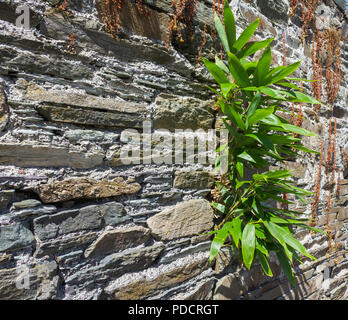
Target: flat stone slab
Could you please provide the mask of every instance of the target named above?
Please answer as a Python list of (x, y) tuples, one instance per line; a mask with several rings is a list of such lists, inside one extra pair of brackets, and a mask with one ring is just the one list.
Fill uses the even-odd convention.
[(0, 143), (0, 164), (7, 164), (25, 167), (72, 167), (80, 169), (85, 169), (92, 168), (96, 166), (102, 165), (104, 156), (103, 152), (95, 153), (86, 153), (70, 150), (67, 148), (55, 147), (47, 145), (35, 145), (15, 143)]
[(35, 243), (34, 237), (32, 233), (25, 224), (20, 223), (16, 223), (10, 225), (0, 226), (0, 252), (17, 250), (25, 248)]
[(213, 222), (214, 212), (209, 202), (203, 199), (196, 199), (184, 202), (183, 202), (173, 207), (167, 209), (151, 217), (146, 221), (151, 230), (152, 235), (157, 239), (170, 241), (169, 240), (183, 237), (196, 235), (213, 228)]
[(135, 226), (128, 228), (124, 229), (108, 230), (104, 231), (92, 245), (88, 248), (86, 250), (84, 254), (86, 258), (90, 257), (91, 258), (112, 253), (119, 251), (145, 243), (151, 238), (150, 230), (140, 226)]
[(44, 203), (52, 203), (84, 198), (87, 199), (97, 199), (111, 197), (126, 194), (136, 194), (141, 188), (140, 184), (135, 182), (129, 183), (122, 178), (118, 177), (111, 181), (105, 180), (96, 180), (88, 178), (71, 178), (39, 186), (36, 191)]

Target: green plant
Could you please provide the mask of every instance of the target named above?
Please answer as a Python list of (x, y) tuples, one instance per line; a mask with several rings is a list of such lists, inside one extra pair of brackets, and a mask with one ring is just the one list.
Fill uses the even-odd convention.
[[(300, 88), (290, 81), (310, 81), (287, 77), (299, 67), (300, 62), (285, 66), (271, 67), (271, 39), (260, 41), (248, 42), (259, 25), (259, 18), (253, 22), (236, 39), (236, 29), (234, 16), (226, 0), (224, 7), (224, 25), (215, 13), (215, 25), (222, 44), (228, 58), (228, 64), (216, 57), (215, 63), (203, 58), (205, 65), (221, 89), (217, 91), (210, 87), (218, 97), (217, 105), (222, 109), (224, 125), (229, 132), (228, 142), (221, 147), (228, 157), (228, 169), (217, 186), (221, 197), (211, 204), (220, 216), (220, 221), (211, 233), (215, 235), (212, 242), (210, 252), (210, 262), (215, 258), (222, 246), (229, 246), (239, 251), (239, 258), (249, 270), (256, 256), (257, 256), (265, 275), (273, 276), (269, 263), (269, 255), (271, 251), (275, 253), (285, 274), (293, 285), (295, 285), (293, 266), (294, 259), (302, 263), (300, 254), (310, 259), (315, 259), (293, 235), (293, 226), (306, 228), (316, 232), (324, 232), (309, 226), (308, 219), (299, 218), (300, 212), (277, 207), (276, 202), (289, 204), (294, 203), (281, 197), (284, 193), (296, 196), (306, 204), (304, 197), (314, 193), (296, 187), (291, 179), (291, 172), (287, 170), (268, 170), (269, 165), (299, 156), (299, 152), (319, 153), (303, 146), (300, 136), (314, 136), (315, 134), (305, 129), (293, 125), (278, 114), (279, 111), (292, 114), (284, 106), (285, 102), (298, 103), (321, 104), (321, 102), (301, 92)], [(256, 52), (265, 49), (260, 59), (252, 61), (250, 57)], [(246, 177), (248, 168), (256, 173), (249, 178)], [(221, 165), (221, 158), (218, 157), (216, 164), (217, 170)]]

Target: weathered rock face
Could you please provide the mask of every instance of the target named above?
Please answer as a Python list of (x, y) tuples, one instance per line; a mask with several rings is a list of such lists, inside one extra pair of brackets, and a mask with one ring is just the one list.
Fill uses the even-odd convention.
[(102, 164), (104, 155), (101, 153), (84, 153), (77, 151), (70, 150), (66, 148), (54, 147), (47, 145), (36, 145), (13, 143), (0, 143), (0, 164), (10, 164), (22, 167), (28, 167), (32, 166), (41, 167), (67, 167), (69, 166), (82, 169), (92, 168)]
[(133, 194), (139, 191), (142, 187), (137, 183), (128, 183), (122, 178), (117, 178), (112, 181), (108, 181), (104, 180), (100, 181), (86, 178), (70, 178), (62, 181), (40, 186), (37, 191), (41, 199), (45, 203), (51, 203), (83, 198), (90, 199), (106, 198), (126, 194)]
[(205, 270), (208, 266), (208, 262), (205, 256), (205, 258), (186, 265), (180, 266), (159, 274), (156, 278), (149, 278), (142, 280), (133, 281), (126, 285), (119, 288), (115, 289), (116, 284), (112, 284), (105, 290), (107, 294), (112, 295), (113, 298), (119, 300), (136, 300), (143, 299), (154, 293), (159, 291), (165, 288), (171, 287), (176, 284), (181, 283), (197, 275)]
[[(172, 23), (173, 11), (171, 0), (122, 1), (123, 7), (119, 15), (119, 25), (112, 35), (105, 30), (116, 22), (116, 7), (112, 19), (105, 14), (103, 5), (116, 6), (115, 1), (88, 0), (0, 1), (0, 299), (330, 299), (346, 299), (347, 241), (348, 151), (347, 106), (347, 21), (343, 14), (341, 0), (321, 2), (313, 13), (317, 19), (309, 25), (308, 35), (303, 42), (300, 38), (303, 28), (301, 0), (290, 17), (289, 1), (230, 0), (237, 22), (237, 34), (256, 18), (261, 18), (259, 27), (251, 41), (272, 38), (272, 66), (302, 60), (301, 67), (294, 77), (312, 79), (317, 76), (312, 62), (313, 34), (327, 29), (342, 30), (340, 49), (342, 80), (337, 99), (330, 108), (326, 104), (326, 84), (322, 89), (323, 104), (318, 120), (312, 106), (302, 104), (303, 126), (319, 135), (304, 138), (304, 146), (319, 151), (324, 140), (320, 201), (315, 222), (318, 228), (333, 230), (331, 242), (322, 235), (312, 237), (306, 230), (297, 233), (298, 238), (318, 260), (296, 266), (298, 288), (291, 288), (273, 256), (270, 263), (275, 278), (264, 277), (259, 264), (248, 270), (241, 268), (235, 251), (224, 248), (212, 265), (207, 264), (212, 236), (202, 235), (213, 228), (214, 211), (207, 200), (215, 179), (213, 167), (216, 159), (203, 160), (210, 152), (201, 148), (210, 144), (215, 149), (215, 134), (207, 139), (201, 134), (213, 128), (221, 129), (221, 114), (214, 104), (216, 100), (206, 85), (214, 87), (213, 79), (196, 58), (202, 48), (202, 56), (212, 61), (220, 49), (220, 44), (213, 35), (213, 1), (195, 1), (197, 5), (190, 34), (184, 25), (181, 34), (174, 26), (172, 40), (168, 32)], [(302, 189), (313, 190), (318, 179), (319, 154), (285, 162), (282, 167), (293, 171), (294, 180)], [(140, 162), (122, 162), (124, 146), (139, 147), (139, 141), (146, 142), (151, 132), (151, 154), (142, 145), (139, 151)], [(16, 26), (19, 4), (29, 7), (30, 30)], [(297, 202), (292, 206), (311, 214), (311, 202), (306, 206)], [(334, 153), (326, 173), (325, 165), (334, 140)], [(304, 82), (302, 90), (311, 95), (312, 84)], [(326, 71), (327, 53), (323, 50), (320, 59)], [(144, 124), (151, 123), (151, 130), (143, 132)], [(331, 187), (331, 209), (326, 211)], [(189, 16), (189, 4), (186, 0), (185, 18)], [(291, 122), (291, 114), (283, 112), (283, 116)], [(340, 188), (336, 186), (340, 167)], [(29, 278), (24, 275), (29, 267)]]
[(3, 226), (0, 226), (0, 252), (11, 251), (22, 249), (32, 245), (36, 242), (32, 233), (25, 224), (19, 223), (15, 223), (15, 224)]
[[(58, 287), (58, 283), (59, 279), (57, 273), (57, 264), (53, 261), (40, 263), (34, 265), (23, 265), (17, 268), (0, 270), (0, 299), (5, 300), (27, 300), (32, 299), (43, 300), (47, 300), (56, 298)], [(26, 281), (26, 277), (28, 277)]]
[(147, 220), (147, 223), (151, 230), (151, 232), (155, 238), (166, 241), (187, 236), (191, 236), (196, 235), (212, 228), (213, 226), (213, 218), (214, 212), (209, 202), (205, 200), (199, 200), (197, 199), (184, 202), (172, 208), (166, 209), (160, 213), (157, 214)]
[(150, 234), (150, 230), (139, 226), (123, 229), (107, 231), (103, 232), (95, 242), (91, 246), (87, 248), (84, 254), (86, 258), (90, 257), (91, 258), (98, 256), (100, 256), (114, 252), (121, 251), (134, 246), (140, 245), (147, 242), (151, 238)]
[(189, 171), (177, 171), (175, 174), (174, 187), (181, 189), (210, 189), (214, 184), (214, 176), (212, 173), (204, 171), (191, 172)]
[(5, 93), (1, 85), (0, 86), (0, 131), (4, 130), (8, 120), (8, 108)]
[(213, 101), (204, 101), (192, 98), (179, 98), (164, 95), (157, 97), (154, 115), (154, 129), (166, 129), (170, 130), (181, 129), (190, 129), (194, 130), (201, 129), (205, 130), (212, 129), (213, 120), (214, 118), (211, 109), (213, 105)]

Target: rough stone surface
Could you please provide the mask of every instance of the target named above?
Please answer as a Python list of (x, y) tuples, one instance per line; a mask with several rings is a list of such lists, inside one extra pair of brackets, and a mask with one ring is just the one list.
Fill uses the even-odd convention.
[(139, 226), (136, 226), (125, 229), (113, 230), (103, 232), (98, 238), (91, 246), (87, 248), (84, 254), (86, 258), (91, 258), (108, 254), (119, 251), (145, 243), (151, 238), (150, 234), (150, 230)]
[(184, 189), (210, 189), (214, 184), (215, 179), (213, 174), (209, 172), (203, 171), (192, 172), (190, 171), (178, 171), (175, 173), (174, 186), (175, 188)]
[(8, 108), (5, 93), (0, 83), (0, 131), (4, 130), (4, 129), (6, 126), (8, 119)]
[[(206, 85), (216, 88), (214, 80), (197, 58), (200, 54), (211, 61), (220, 53), (220, 44), (214, 33), (213, 0), (198, 1), (192, 24), (192, 34), (183, 23), (181, 33), (174, 27), (171, 40), (168, 33), (173, 16), (172, 1), (165, 0), (124, 1), (119, 16), (119, 25), (112, 35), (108, 32), (103, 11), (104, 0), (69, 0), (64, 11), (64, 0), (25, 1), (30, 13), (30, 29), (20, 28), (15, 25), (20, 0), (0, 1), (0, 299), (30, 299), (95, 300), (131, 297), (145, 299), (301, 299), (312, 300), (347, 299), (347, 268), (348, 140), (347, 103), (348, 91), (347, 18), (342, 10), (343, 0), (321, 1), (313, 14), (317, 19), (308, 25), (307, 37), (303, 37), (303, 3), (299, 2), (291, 17), (289, 8), (295, 1), (283, 0), (229, 0), (236, 19), (238, 36), (255, 19), (260, 18), (260, 24), (251, 42), (273, 37), (271, 67), (301, 61), (301, 65), (292, 76), (309, 79), (319, 78), (312, 60), (317, 30), (324, 34), (329, 29), (342, 32), (339, 48), (339, 66), (342, 76), (337, 99), (331, 104), (327, 103), (328, 92), (326, 82), (328, 55), (325, 40), (320, 58), (323, 80), (322, 95), (323, 103), (317, 115), (312, 105), (302, 103), (303, 127), (318, 134), (303, 139), (304, 147), (320, 151), (322, 140), (324, 147), (320, 181), (320, 198), (315, 218), (316, 228), (332, 230), (331, 242), (323, 235), (313, 235), (307, 230), (295, 228), (296, 236), (318, 260), (294, 264), (298, 285), (292, 289), (281, 269), (276, 256), (270, 254), (270, 264), (274, 277), (264, 276), (258, 262), (249, 270), (241, 266), (236, 253), (224, 248), (212, 265), (206, 265), (212, 236), (200, 235), (213, 228), (213, 211), (208, 202), (210, 189), (214, 184), (213, 169), (215, 158), (203, 163), (198, 161), (210, 153), (200, 150), (200, 146), (213, 145), (215, 139), (206, 140), (197, 130), (222, 129), (221, 113), (215, 104), (216, 98)], [(293, 170), (295, 184), (307, 190), (315, 190), (318, 179), (320, 154), (303, 155), (300, 159), (286, 159), (282, 167)], [(123, 147), (137, 145), (136, 138), (128, 139), (127, 134), (138, 134), (142, 140), (150, 135), (142, 130), (145, 118), (152, 124), (151, 156), (141, 147), (140, 162), (121, 162)], [(18, 290), (14, 282), (17, 269), (26, 265), (33, 271), (29, 290)], [(313, 198), (309, 197), (307, 205), (297, 200), (289, 208), (301, 211), (306, 218), (311, 218)], [(173, 142), (182, 138), (184, 149), (173, 154)], [(303, 92), (313, 96), (313, 83), (303, 82)], [(291, 113), (281, 112), (285, 119), (292, 121)], [(281, 107), (290, 112), (293, 106), (284, 103)], [(327, 166), (329, 151), (333, 151), (331, 162)], [(263, 52), (257, 52), (252, 58), (258, 59)], [(183, 16), (188, 17), (189, 9), (187, 5)], [(295, 114), (299, 112), (299, 105), (294, 104)], [(331, 189), (331, 207), (327, 209)], [(332, 63), (336, 73), (336, 56)], [(109, 17), (110, 24), (115, 22), (115, 17)], [(183, 164), (174, 156), (183, 157)], [(116, 1), (108, 1), (111, 7)]]
[(29, 200), (24, 200), (20, 202), (14, 202), (13, 205), (14, 209), (18, 209), (31, 208), (36, 207), (42, 204), (41, 203), (41, 202), (37, 200), (33, 199), (27, 199)]
[(74, 151), (64, 148), (54, 147), (47, 145), (37, 145), (10, 143), (0, 143), (0, 164), (7, 164), (16, 165), (22, 167), (73, 167), (82, 169), (91, 168), (102, 164), (104, 155), (101, 153), (83, 153), (78, 151)]
[(147, 220), (147, 223), (151, 230), (152, 235), (159, 239), (168, 241), (174, 239), (186, 236), (191, 236), (196, 235), (212, 228), (213, 224), (213, 211), (209, 202), (205, 200), (196, 199), (181, 203), (174, 207), (166, 209), (160, 213), (157, 214)]
[(8, 251), (12, 251), (25, 248), (34, 244), (35, 240), (32, 232), (28, 229), (26, 225), (21, 223), (15, 223), (15, 224), (4, 226), (0, 226), (0, 252)]
[(69, 201), (69, 200), (82, 198), (91, 199), (105, 198), (127, 194), (133, 194), (139, 191), (142, 187), (137, 183), (128, 183), (124, 181), (124, 179), (120, 177), (110, 181), (105, 180), (99, 181), (87, 178), (73, 178), (45, 185), (39, 187), (38, 192), (41, 199), (44, 203), (51, 203), (63, 201)]
[(75, 236), (71, 236), (64, 238), (51, 240), (53, 241), (41, 242), (38, 246), (36, 251), (33, 256), (40, 258), (45, 256), (56, 255), (61, 252), (65, 252), (67, 250), (74, 248), (85, 247), (94, 241), (97, 237), (97, 232), (90, 232), (79, 235)]
[(117, 289), (114, 289), (114, 284), (112, 284), (105, 290), (108, 294), (113, 296), (114, 299), (121, 300), (136, 300), (143, 299), (157, 291), (164, 289), (183, 282), (191, 278), (200, 273), (208, 267), (208, 262), (206, 258), (201, 260), (195, 261), (186, 265), (177, 267), (169, 271), (162, 273), (158, 276), (154, 278), (149, 278), (142, 280), (135, 281), (128, 284)]
[(181, 129), (193, 129), (191, 130), (201, 129), (205, 130), (212, 129), (213, 119), (213, 115), (210, 109), (213, 104), (211, 101), (206, 101), (190, 98), (182, 98), (162, 96), (160, 95), (156, 100), (153, 125), (155, 129), (166, 129), (170, 130)]
[(83, 230), (91, 230), (100, 228), (102, 224), (102, 218), (97, 210), (94, 210), (87, 207), (78, 210), (74, 210), (64, 211), (56, 214), (50, 215), (45, 215), (37, 218), (33, 220), (34, 226), (34, 231), (36, 236), (41, 240), (49, 239), (61, 236), (62, 235)]
[(69, 286), (76, 285), (85, 286), (95, 282), (97, 283), (105, 281), (111, 276), (115, 277), (127, 272), (133, 272), (144, 269), (150, 266), (164, 249), (164, 244), (159, 243), (149, 247), (131, 249), (126, 253), (117, 253), (107, 256), (103, 259), (100, 262), (97, 266), (87, 268), (77, 272), (73, 275), (67, 278), (66, 281)]
[[(31, 299), (44, 300), (54, 299), (57, 295), (58, 283), (59, 279), (57, 273), (57, 264), (53, 261), (45, 262), (32, 265), (23, 265), (16, 268), (0, 270), (0, 299), (5, 300), (27, 300)], [(26, 285), (25, 280), (18, 280), (19, 276), (24, 278), (28, 275), (29, 277), (28, 286)]]

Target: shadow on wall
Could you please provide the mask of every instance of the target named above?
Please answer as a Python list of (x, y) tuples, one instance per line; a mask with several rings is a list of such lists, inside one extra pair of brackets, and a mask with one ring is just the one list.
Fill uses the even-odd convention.
[[(170, 19), (168, 15), (157, 11), (153, 10), (146, 6), (141, 10), (137, 5), (127, 1), (123, 1), (122, 8), (119, 14), (119, 25), (126, 29), (133, 34), (138, 35), (156, 40), (166, 41), (169, 27)], [(97, 0), (96, 5), (98, 12), (99, 18), (102, 22), (106, 11), (105, 8), (105, 0)], [(110, 3), (110, 6), (115, 6), (115, 4)], [(117, 10), (116, 8), (112, 10)]]

